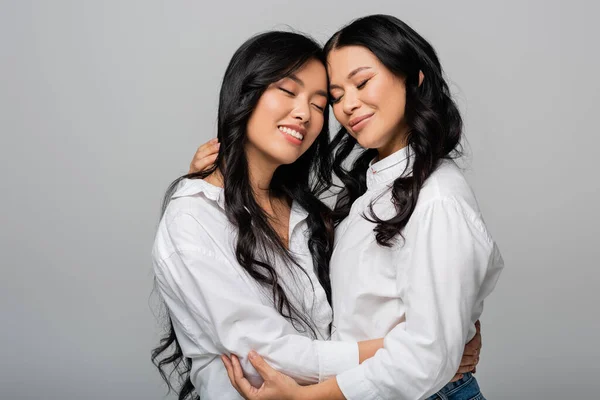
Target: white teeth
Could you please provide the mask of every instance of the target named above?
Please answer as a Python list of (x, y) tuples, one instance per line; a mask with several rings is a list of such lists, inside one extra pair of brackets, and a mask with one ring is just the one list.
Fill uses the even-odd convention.
[(285, 127), (278, 127), (280, 131), (281, 131), (291, 136), (300, 140), (303, 140), (303, 135), (296, 131), (292, 129)]

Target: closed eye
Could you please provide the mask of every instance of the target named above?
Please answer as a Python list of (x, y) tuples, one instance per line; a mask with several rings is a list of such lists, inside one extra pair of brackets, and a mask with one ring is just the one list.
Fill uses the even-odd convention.
[(362, 82), (358, 85), (357, 84), (357, 89), (361, 89), (364, 88), (367, 83), (370, 79), (371, 78), (367, 79)]
[(295, 96), (296, 95), (292, 92), (281, 87), (279, 87), (280, 90), (291, 96)]
[(320, 112), (324, 112), (324, 107), (322, 107), (318, 105), (313, 103), (313, 106), (319, 110)]
[(330, 100), (331, 104), (336, 104), (340, 101), (343, 96), (341, 96), (337, 98), (333, 97), (335, 96), (330, 96)]

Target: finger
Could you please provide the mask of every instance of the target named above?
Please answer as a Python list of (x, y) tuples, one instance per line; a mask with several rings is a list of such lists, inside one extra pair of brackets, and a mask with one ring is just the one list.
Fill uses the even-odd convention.
[(195, 160), (200, 159), (214, 153), (214, 152), (218, 151), (220, 147), (220, 143), (217, 142), (215, 138), (210, 141), (205, 143), (198, 147), (194, 155), (193, 159)]
[(461, 360), (460, 366), (475, 365), (477, 364), (478, 360), (478, 356), (463, 355), (463, 357)]
[(480, 347), (481, 349), (481, 336), (479, 333), (475, 333), (477, 334), (467, 343), (465, 347), (464, 354), (471, 355), (477, 355), (479, 352)]
[(247, 399), (251, 398), (253, 394), (256, 390), (244, 376), (242, 368), (238, 358), (234, 355), (232, 355), (233, 374), (239, 391), (242, 395), (242, 396), (247, 398)]
[(210, 144), (208, 143), (198, 148), (194, 156), (195, 159), (203, 158), (209, 155), (216, 153), (220, 148), (220, 143), (212, 143)]
[(466, 345), (464, 349), (463, 357), (465, 356), (469, 356), (473, 357), (478, 355), (479, 354), (479, 350), (476, 346), (472, 345)]
[(189, 173), (199, 172), (203, 172), (204, 171), (213, 165), (216, 160), (218, 156), (218, 153), (213, 153), (213, 154), (203, 158), (199, 159), (195, 158), (190, 165), (190, 169)]
[(196, 153), (197, 153), (202, 150), (212, 146), (213, 145), (219, 142), (217, 138), (213, 138), (199, 146)]
[(251, 351), (248, 357), (251, 363), (264, 380), (267, 381), (275, 375), (277, 371), (272, 368), (259, 354), (254, 351)]
[(464, 366), (460, 366), (457, 372), (457, 374), (463, 374), (468, 372), (472, 372), (474, 370), (475, 366), (476, 365), (468, 365)]
[(235, 381), (232, 362), (231, 361), (227, 356), (223, 355), (221, 355), (221, 359), (225, 366), (230, 382), (235, 389), (239, 392), (239, 389)]
[(198, 149), (194, 155), (192, 162), (194, 163), (199, 161), (200, 160), (218, 153), (221, 144), (217, 143), (208, 146), (204, 145)]
[(449, 382), (455, 382), (461, 379), (462, 379), (463, 375), (458, 373), (452, 378), (453, 379)]

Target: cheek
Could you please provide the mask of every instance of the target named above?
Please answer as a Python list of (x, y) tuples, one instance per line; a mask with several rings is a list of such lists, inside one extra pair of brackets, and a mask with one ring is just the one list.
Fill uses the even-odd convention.
[(368, 84), (363, 90), (362, 97), (364, 102), (369, 105), (377, 108), (384, 107), (388, 102), (386, 97), (390, 95), (389, 86), (387, 86), (388, 82), (383, 80), (378, 81), (374, 82), (370, 85)]
[(257, 114), (261, 116), (263, 120), (273, 120), (278, 118), (280, 113), (285, 113), (285, 105), (283, 101), (277, 96), (273, 95), (270, 93), (265, 93), (261, 98), (255, 110)]
[(274, 112), (268, 99), (261, 99), (254, 110), (249, 120), (247, 127), (247, 131), (248, 139), (255, 144), (264, 140), (265, 135), (264, 134), (265, 130), (269, 128), (273, 124), (274, 118)]
[(404, 119), (405, 109), (405, 92), (401, 91), (397, 91), (392, 93), (388, 99), (385, 103), (386, 112), (390, 117), (390, 121), (395, 121), (395, 123), (398, 123)]
[(347, 120), (348, 118), (344, 112), (340, 103), (333, 105), (332, 109), (334, 116), (339, 123), (343, 125), (347, 124)]
[(402, 119), (404, 115), (405, 104), (406, 98), (406, 94), (403, 86), (394, 81), (385, 81), (385, 86), (381, 85), (374, 85), (371, 92), (368, 93), (369, 99), (380, 112), (386, 116), (386, 120), (390, 122), (394, 121), (397, 122), (396, 119)]
[(312, 121), (310, 125), (309, 134), (308, 138), (310, 142), (310, 143), (314, 142), (323, 128), (324, 120), (324, 116), (320, 112), (311, 117)]
[(322, 129), (325, 121), (324, 120), (324, 114), (320, 112), (316, 111), (315, 110), (313, 118), (312, 116), (312, 118), (311, 129), (315, 129), (318, 134)]

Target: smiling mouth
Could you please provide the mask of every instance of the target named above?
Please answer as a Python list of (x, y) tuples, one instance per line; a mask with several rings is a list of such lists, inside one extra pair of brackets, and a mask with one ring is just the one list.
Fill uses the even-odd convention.
[(349, 122), (350, 127), (353, 128), (357, 125), (361, 123), (363, 121), (373, 116), (375, 114), (373, 113), (369, 113), (371, 114), (367, 114), (360, 117), (357, 117), (353, 119)]
[(299, 132), (291, 128), (283, 126), (278, 126), (278, 129), (285, 134), (293, 137), (301, 141), (303, 140), (304, 136)]

